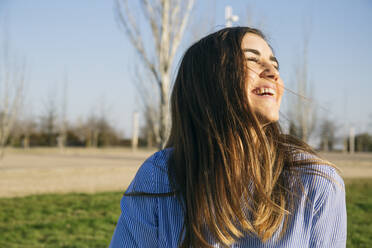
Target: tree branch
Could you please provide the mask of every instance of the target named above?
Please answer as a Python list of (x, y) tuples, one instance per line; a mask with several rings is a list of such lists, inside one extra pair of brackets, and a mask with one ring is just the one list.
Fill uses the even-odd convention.
[(126, 18), (123, 15), (121, 11), (121, 7), (120, 0), (116, 0), (117, 5), (117, 9), (116, 13), (118, 14), (118, 22), (122, 28), (123, 28), (129, 39), (132, 44), (135, 48), (140, 57), (144, 62), (149, 69), (153, 74), (160, 88), (161, 84), (161, 81), (160, 76), (157, 71), (154, 63), (152, 63), (149, 59), (143, 46), (139, 30), (135, 21), (133, 17), (130, 13), (127, 4), (127, 0), (121, 0), (125, 3), (123, 3), (124, 11), (125, 13), (128, 17), (129, 22), (132, 27), (132, 29), (129, 28)]
[(178, 31), (175, 36), (172, 43), (172, 46), (169, 58), (169, 62), (170, 64), (172, 63), (176, 52), (181, 40), (185, 29), (188, 22), (189, 17), (194, 4), (194, 0), (188, 0), (186, 11), (182, 19), (182, 21), (180, 27), (177, 29)]
[(156, 50), (157, 55), (159, 56), (160, 52), (160, 31), (159, 24), (157, 21), (157, 19), (159, 19), (158, 13), (154, 11), (154, 9), (150, 4), (148, 0), (143, 0), (141, 1), (143, 8), (144, 9), (145, 9), (144, 13), (145, 17), (149, 20), (152, 34), (153, 35), (155, 44)]

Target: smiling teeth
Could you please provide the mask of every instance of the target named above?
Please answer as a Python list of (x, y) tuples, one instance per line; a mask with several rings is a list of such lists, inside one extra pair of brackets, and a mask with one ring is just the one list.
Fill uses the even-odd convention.
[(266, 94), (275, 95), (275, 93), (276, 93), (274, 89), (270, 88), (259, 88), (255, 90), (255, 93), (261, 95)]

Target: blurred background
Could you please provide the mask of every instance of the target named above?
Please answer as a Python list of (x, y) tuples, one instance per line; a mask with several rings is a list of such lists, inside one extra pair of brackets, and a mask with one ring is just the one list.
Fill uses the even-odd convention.
[[(286, 88), (281, 110), (280, 121), (284, 130), (308, 142), (324, 157), (337, 165), (355, 197), (346, 199), (350, 202), (350, 215), (354, 220), (348, 227), (349, 233), (348, 246), (361, 247), (372, 242), (372, 223), (364, 221), (372, 216), (366, 212), (372, 208), (372, 202), (367, 200), (372, 191), (372, 105), (371, 100), (372, 38), (372, 1), (364, 0), (295, 1), (211, 0), (137, 0), (106, 0), (52, 1), (0, 0), (0, 198), (3, 213), (0, 217), (0, 232), (6, 233), (0, 239), (0, 247), (98, 247), (108, 243), (120, 211), (118, 201), (143, 161), (164, 144), (169, 130), (168, 102), (171, 88), (181, 56), (191, 44), (207, 34), (228, 26), (249, 26), (261, 29), (267, 37), (280, 64), (280, 73)], [(50, 215), (41, 215), (43, 211), (60, 214), (61, 222), (54, 220), (41, 222)], [(38, 217), (22, 222), (31, 213), (39, 213)], [(19, 212), (26, 205), (36, 209)], [(58, 200), (60, 208), (49, 209)], [(87, 209), (82, 201), (89, 202), (93, 207)], [(95, 216), (94, 220), (84, 218), (88, 215)]]

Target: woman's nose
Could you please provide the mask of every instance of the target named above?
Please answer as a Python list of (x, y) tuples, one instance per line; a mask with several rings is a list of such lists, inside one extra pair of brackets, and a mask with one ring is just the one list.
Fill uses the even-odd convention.
[(260, 77), (263, 78), (268, 78), (273, 80), (276, 81), (279, 79), (279, 73), (276, 68), (273, 65), (269, 64), (268, 64), (263, 67), (264, 70), (260, 73)]

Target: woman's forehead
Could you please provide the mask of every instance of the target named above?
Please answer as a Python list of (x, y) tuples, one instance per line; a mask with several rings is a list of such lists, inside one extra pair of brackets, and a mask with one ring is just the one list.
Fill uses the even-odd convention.
[(264, 56), (271, 56), (274, 54), (273, 53), (270, 47), (266, 41), (261, 37), (255, 34), (251, 33), (248, 33), (244, 35), (241, 46), (243, 51), (247, 51), (247, 50), (251, 49), (259, 51), (260, 54)]

